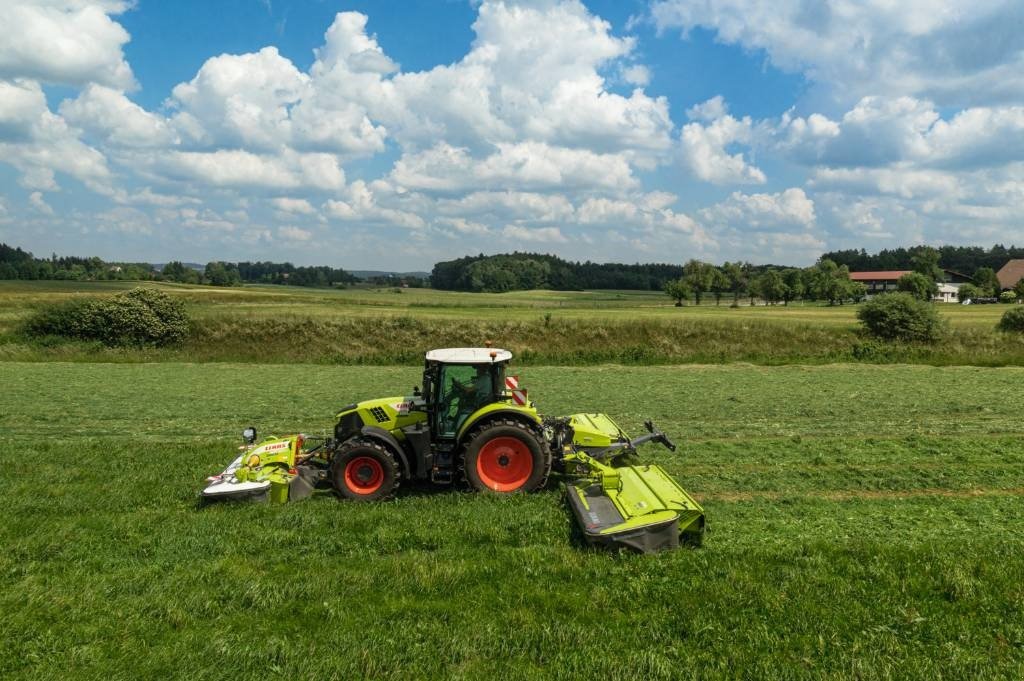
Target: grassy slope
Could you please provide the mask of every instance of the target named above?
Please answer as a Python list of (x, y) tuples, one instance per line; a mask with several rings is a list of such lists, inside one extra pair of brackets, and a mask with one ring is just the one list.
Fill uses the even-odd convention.
[(816, 305), (732, 308), (710, 304), (675, 309), (663, 294), (643, 292), (567, 292), (535, 291), (506, 294), (468, 294), (409, 289), (315, 290), (268, 286), (231, 289), (169, 285), (159, 287), (185, 299), (196, 322), (195, 336), (181, 348), (168, 350), (111, 349), (87, 344), (28, 345), (14, 335), (15, 326), (37, 305), (79, 295), (105, 294), (131, 285), (123, 283), (0, 282), (0, 360), (51, 361), (226, 361), (345, 364), (419, 364), (424, 347), (462, 344), (477, 345), (487, 338), (513, 350), (524, 364), (595, 364), (611, 362), (630, 364), (752, 362), (760, 364), (827, 363), (840, 361), (905, 362), (944, 365), (1024, 365), (1024, 337), (992, 331), (1005, 306), (939, 306), (953, 329), (949, 337), (935, 346), (865, 345), (857, 335), (853, 306), (831, 307)]
[(678, 440), (681, 451), (647, 450), (704, 501), (712, 525), (705, 548), (652, 557), (612, 555), (578, 548), (558, 491), (505, 499), (455, 493), (408, 492), (383, 505), (340, 504), (325, 496), (283, 508), (224, 505), (198, 511), (193, 504), (200, 478), (227, 462), (234, 444), (224, 436), (253, 421), (265, 431), (298, 427), (313, 432), (329, 426), (331, 410), (352, 399), (404, 391), (419, 379), (415, 368), (156, 364), (113, 365), (5, 363), (0, 406), (0, 487), (6, 492), (0, 561), (0, 673), (13, 677), (395, 677), (491, 678), (499, 667), (506, 678), (579, 676), (620, 678), (801, 677), (923, 678), (1020, 677), (1024, 670), (1024, 562), (1020, 516), (1024, 457), (1018, 395), (1024, 369), (832, 366), (823, 367), (523, 368), (524, 383), (548, 413), (600, 408), (634, 431), (648, 415)]

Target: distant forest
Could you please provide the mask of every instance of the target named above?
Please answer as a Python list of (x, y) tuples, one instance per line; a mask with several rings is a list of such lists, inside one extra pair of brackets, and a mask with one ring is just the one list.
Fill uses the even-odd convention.
[(161, 267), (147, 263), (127, 263), (107, 262), (97, 257), (66, 257), (36, 258), (32, 253), (0, 243), (0, 280), (70, 280), (93, 281), (118, 280), (153, 280), (222, 286), (231, 286), (246, 283), (264, 283), (303, 286), (326, 287), (356, 283), (359, 279), (343, 269), (324, 266), (296, 266), (290, 263), (256, 262), (211, 262), (201, 269), (176, 261), (169, 262)]
[[(326, 266), (296, 266), (290, 263), (213, 261), (201, 267), (174, 261), (161, 266), (144, 263), (107, 262), (97, 257), (56, 256), (37, 258), (32, 253), (0, 243), (0, 279), (44, 280), (157, 280), (226, 286), (248, 283), (260, 283), (318, 287), (344, 286), (361, 282), (379, 286), (429, 286), (442, 290), (499, 292), (543, 288), (559, 290), (610, 289), (661, 291), (684, 276), (684, 264), (636, 264), (573, 262), (548, 254), (517, 252), (509, 254), (468, 256), (435, 264), (428, 281), (412, 276), (388, 276), (384, 274), (362, 279), (343, 269)], [(1010, 259), (1024, 258), (1024, 248), (996, 245), (988, 249), (975, 246), (944, 246), (937, 248), (939, 267), (975, 277), (981, 269), (988, 280)], [(829, 252), (822, 255), (818, 262), (830, 261), (850, 271), (891, 270), (913, 270), (915, 256), (923, 247), (884, 249), (876, 254), (854, 249)], [(777, 266), (734, 263), (750, 276), (783, 269)]]
[[(976, 246), (938, 246), (939, 267), (971, 276), (980, 268), (990, 268), (997, 271), (1009, 260), (1024, 258), (1024, 249), (1013, 246), (996, 245), (988, 249)], [(821, 259), (829, 259), (840, 265), (846, 265), (852, 271), (912, 270), (912, 261), (917, 248), (908, 248), (885, 249), (872, 256), (862, 249), (855, 249), (836, 251), (823, 254)]]
[(660, 291), (664, 289), (665, 284), (682, 276), (683, 270), (682, 264), (628, 264), (580, 262), (567, 261), (552, 255), (516, 252), (512, 254), (469, 256), (436, 264), (431, 273), (430, 282), (432, 287), (443, 290), (501, 292), (515, 290), (546, 288), (558, 290), (619, 289)]

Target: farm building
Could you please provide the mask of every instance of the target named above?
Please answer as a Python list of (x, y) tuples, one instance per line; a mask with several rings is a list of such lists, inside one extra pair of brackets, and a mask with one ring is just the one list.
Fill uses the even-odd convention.
[(1010, 259), (996, 274), (1002, 290), (1008, 290), (1013, 288), (1024, 276), (1024, 259)]
[[(898, 290), (898, 282), (901, 277), (911, 272), (910, 270), (896, 270), (894, 271), (880, 271), (850, 272), (849, 276), (851, 280), (863, 283), (867, 288), (867, 297), (886, 292), (892, 292)], [(938, 302), (956, 303), (959, 288), (962, 284), (971, 282), (970, 278), (963, 274), (952, 270), (943, 269), (947, 282), (939, 282), (939, 293), (932, 299)]]
[(898, 279), (911, 271), (909, 270), (902, 270), (898, 271), (883, 271), (849, 272), (849, 278), (853, 281), (857, 281), (863, 283), (867, 288), (867, 294), (869, 297), (880, 293), (897, 291)]

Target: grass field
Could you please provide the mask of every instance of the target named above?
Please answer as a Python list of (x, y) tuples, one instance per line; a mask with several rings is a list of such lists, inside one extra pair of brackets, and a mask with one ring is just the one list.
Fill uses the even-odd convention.
[(495, 498), (450, 491), (406, 490), (392, 503), (371, 505), (342, 504), (325, 495), (286, 507), (227, 505), (196, 509), (197, 488), (232, 456), (235, 432), (252, 422), (264, 431), (328, 429), (334, 409), (354, 399), (404, 392), (419, 380), (417, 368), (246, 364), (113, 364), (4, 362), (0, 409), (0, 487), (4, 492), (0, 594), (0, 675), (6, 678), (579, 678), (1021, 678), (1024, 674), (1024, 529), (1024, 448), (1020, 393), (1024, 370), (1012, 368), (840, 365), (829, 366), (527, 367), (518, 372), (545, 413), (606, 410), (633, 432), (649, 416), (681, 444), (678, 453), (650, 447), (645, 456), (662, 464), (705, 504), (710, 527), (704, 548), (654, 556), (615, 555), (583, 549), (573, 537), (570, 516), (557, 489), (528, 496)]
[(937, 345), (876, 344), (859, 337), (854, 305), (829, 307), (816, 303), (730, 308), (729, 299), (676, 309), (663, 293), (614, 291), (566, 292), (536, 291), (501, 294), (473, 294), (411, 289), (365, 289), (324, 290), (274, 286), (250, 286), (232, 289), (149, 283), (183, 299), (196, 323), (193, 335), (182, 347), (162, 350), (112, 349), (90, 344), (29, 342), (17, 335), (17, 326), (39, 305), (79, 296), (106, 295), (135, 285), (130, 283), (32, 282), (0, 282), (0, 360), (41, 361), (171, 361), (352, 364), (420, 364), (424, 347), (481, 344), (486, 338), (513, 350), (523, 364), (655, 364), (749, 362), (766, 365), (849, 362), (1003, 366), (1024, 364), (1024, 336), (993, 331), (1006, 305), (939, 305), (940, 314), (950, 323), (950, 333)]

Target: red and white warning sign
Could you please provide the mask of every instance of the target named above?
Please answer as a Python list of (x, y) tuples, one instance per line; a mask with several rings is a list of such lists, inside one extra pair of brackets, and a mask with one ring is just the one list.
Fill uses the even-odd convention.
[(511, 390), (511, 393), (513, 400), (517, 405), (524, 406), (527, 404), (527, 389), (517, 389), (519, 388)]
[(508, 390), (514, 390), (518, 389), (519, 385), (519, 376), (505, 376), (505, 388)]

